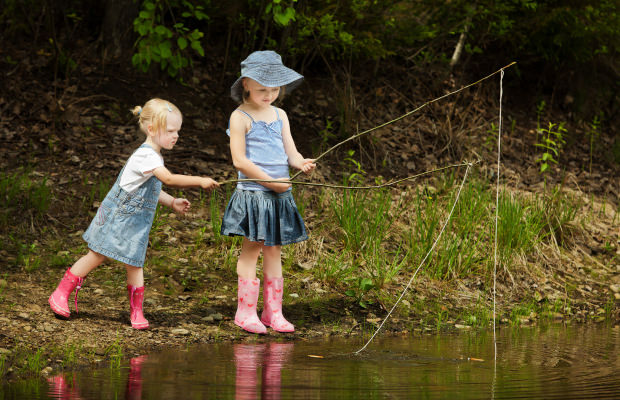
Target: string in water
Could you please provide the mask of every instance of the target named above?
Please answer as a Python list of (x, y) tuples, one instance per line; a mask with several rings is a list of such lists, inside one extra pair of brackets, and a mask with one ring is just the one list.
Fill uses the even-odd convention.
[(497, 255), (498, 243), (498, 225), (499, 203), (500, 173), (501, 140), (502, 124), (502, 107), (503, 81), (504, 71), (502, 71), (500, 75), (500, 84), (499, 107), (498, 137), (497, 142), (498, 142), (497, 155), (497, 170), (496, 193), (495, 222), (494, 254), (493, 290), (493, 327), (494, 349), (495, 360), (496, 358), (497, 347), (496, 342), (496, 280), (498, 259)]
[(492, 386), (492, 398), (494, 398), (497, 367), (497, 351), (496, 328), (496, 282), (498, 258), (497, 256), (498, 242), (498, 226), (499, 204), (500, 172), (501, 144), (502, 124), (502, 109), (503, 83), (504, 71), (502, 70), (500, 74), (499, 107), (498, 136), (497, 140), (498, 144), (497, 151), (497, 170), (496, 193), (495, 222), (494, 255), (493, 286), (493, 332), (494, 354), (494, 372)]

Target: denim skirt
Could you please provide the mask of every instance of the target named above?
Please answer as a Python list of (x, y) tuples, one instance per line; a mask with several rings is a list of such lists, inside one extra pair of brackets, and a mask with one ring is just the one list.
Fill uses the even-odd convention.
[(143, 267), (151, 229), (162, 184), (154, 175), (131, 194), (118, 186), (118, 180), (105, 197), (89, 227), (83, 236), (90, 249), (105, 256), (135, 267)]
[(237, 189), (233, 193), (224, 214), (221, 230), (221, 235), (234, 236), (243, 236), (254, 243), (263, 241), (265, 246), (275, 246), (295, 243), (303, 241), (308, 238), (301, 215), (300, 215), (290, 190), (283, 193), (278, 193), (271, 191), (256, 191)]

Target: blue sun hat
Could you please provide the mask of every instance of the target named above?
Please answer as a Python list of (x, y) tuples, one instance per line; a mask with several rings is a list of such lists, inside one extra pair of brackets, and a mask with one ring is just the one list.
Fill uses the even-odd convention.
[(243, 91), (242, 78), (246, 77), (254, 80), (263, 86), (268, 87), (285, 87), (287, 92), (298, 86), (303, 81), (303, 76), (291, 69), (283, 65), (280, 55), (273, 51), (269, 50), (265, 51), (257, 51), (250, 54), (245, 60), (241, 62), (241, 75), (231, 87), (231, 96), (236, 102), (241, 102), (243, 98)]

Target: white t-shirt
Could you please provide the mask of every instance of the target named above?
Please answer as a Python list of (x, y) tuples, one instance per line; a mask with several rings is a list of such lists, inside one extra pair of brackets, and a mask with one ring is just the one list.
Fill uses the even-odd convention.
[(136, 150), (128, 160), (120, 180), (120, 184), (121, 188), (130, 193), (134, 191), (138, 188), (151, 177), (153, 176), (153, 170), (164, 165), (163, 157), (150, 147), (143, 147)]

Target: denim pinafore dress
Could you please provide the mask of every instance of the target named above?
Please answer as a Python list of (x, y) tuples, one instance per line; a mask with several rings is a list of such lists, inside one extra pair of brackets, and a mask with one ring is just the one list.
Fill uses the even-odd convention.
[[(129, 193), (120, 187), (120, 179), (127, 163), (118, 175), (115, 183), (104, 199), (89, 227), (83, 235), (83, 239), (87, 242), (90, 249), (105, 256), (135, 267), (143, 267), (150, 233), (162, 185), (161, 181), (154, 176), (150, 178), (133, 192)], [(144, 144), (139, 148), (151, 146)]]
[[(220, 234), (228, 236), (243, 236), (254, 242), (262, 242), (267, 246), (275, 246), (291, 244), (307, 240), (308, 236), (305, 229), (304, 222), (298, 210), (290, 189), (283, 193), (276, 193), (255, 182), (238, 182), (237, 188), (233, 193), (224, 214)], [(246, 156), (270, 176), (274, 178), (289, 178), (288, 157), (284, 149), (281, 131), (282, 123), (276, 108), (274, 107), (277, 119), (270, 123), (255, 120), (252, 116), (242, 110), (237, 110), (248, 116), (252, 122), (250, 131), (246, 135)], [(238, 174), (239, 179), (247, 178), (240, 170)], [(229, 129), (226, 134), (230, 135)]]

